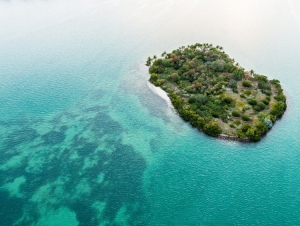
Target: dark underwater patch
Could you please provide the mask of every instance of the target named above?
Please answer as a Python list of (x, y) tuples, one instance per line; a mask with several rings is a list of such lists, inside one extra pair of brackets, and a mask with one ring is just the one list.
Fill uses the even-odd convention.
[[(73, 168), (73, 180), (66, 183), (66, 189), (72, 193), (76, 192), (76, 187), (80, 182), (81, 179), (85, 179), (91, 188), (91, 192), (80, 197), (76, 198), (76, 202), (72, 202), (67, 206), (75, 212), (80, 225), (98, 225), (97, 214), (92, 208), (93, 203), (96, 201), (106, 202), (102, 220), (106, 220), (113, 221), (121, 207), (125, 205), (128, 207), (130, 218), (132, 225), (143, 225), (141, 218), (146, 204), (143, 192), (142, 179), (146, 164), (145, 160), (138, 154), (134, 150), (131, 146), (121, 144), (114, 142), (113, 151), (109, 156), (105, 151), (99, 153), (99, 159), (97, 163), (83, 172), (82, 175), (74, 174), (74, 172), (78, 172), (83, 165), (82, 158), (78, 159), (78, 162), (69, 163), (67, 167), (68, 169)], [(97, 183), (95, 180), (101, 171), (105, 175), (101, 184)], [(138, 208), (130, 208), (130, 206), (138, 206)], [(75, 166), (77, 166), (78, 170), (75, 170)]]
[(44, 144), (47, 145), (53, 145), (63, 142), (65, 138), (66, 137), (64, 132), (58, 131), (60, 132), (55, 131), (51, 131), (46, 134), (42, 136), (43, 141), (44, 139)]
[(97, 213), (94, 208), (93, 209), (90, 202), (84, 202), (84, 200), (79, 200), (70, 205), (70, 209), (72, 209), (76, 214), (77, 221), (79, 222), (79, 226), (98, 226), (100, 222), (98, 220), (96, 216), (97, 216)]
[(11, 197), (10, 197), (8, 192), (4, 191), (0, 191), (0, 198), (1, 202), (0, 207), (0, 225), (7, 226), (13, 225), (14, 222), (21, 217), (23, 213), (24, 202), (25, 201), (19, 198)]
[(142, 184), (142, 179), (143, 173), (146, 168), (146, 162), (140, 155), (136, 153), (132, 147), (125, 145), (120, 144), (116, 144), (116, 148), (112, 155), (109, 163), (104, 170), (105, 177), (103, 182), (108, 181), (108, 186), (104, 187), (104, 192), (105, 200), (107, 203), (104, 213), (105, 217), (110, 220), (114, 219), (119, 209), (126, 203), (136, 203), (144, 201), (143, 199)]
[(83, 147), (77, 148), (75, 149), (77, 150), (79, 155), (83, 156), (87, 156), (91, 154), (95, 151), (98, 146), (98, 144), (89, 142), (85, 142), (87, 143), (84, 143)]
[(60, 127), (60, 132), (64, 132), (63, 133), (67, 131), (68, 130), (68, 126), (65, 125)]
[[(85, 127), (74, 136), (70, 147), (62, 149), (58, 144), (63, 144), (66, 137), (65, 132), (70, 128), (66, 125), (57, 125), (58, 130), (53, 130), (41, 136), (33, 129), (31, 129), (27, 126), (10, 134), (9, 140), (11, 145), (10, 151), (5, 157), (5, 162), (15, 155), (18, 155), (21, 150), (12, 148), (25, 141), (29, 142), (39, 137), (45, 142), (37, 146), (40, 150), (34, 158), (39, 158), (43, 161), (38, 163), (40, 168), (31, 172), (25, 169), (28, 167), (28, 160), (24, 158), (24, 163), (16, 169), (9, 169), (0, 175), (0, 181), (2, 186), (7, 180), (13, 181), (16, 177), (22, 176), (26, 176), (26, 182), (20, 186), (20, 191), (25, 198), (13, 200), (16, 203), (20, 202), (18, 212), (12, 212), (11, 218), (3, 219), (0, 223), (5, 222), (9, 223), (4, 225), (12, 225), (15, 221), (21, 217), (24, 207), (30, 219), (24, 220), (20, 225), (30, 225), (39, 220), (38, 205), (48, 205), (49, 209), (54, 209), (66, 206), (74, 211), (81, 226), (99, 225), (98, 212), (92, 205), (97, 201), (106, 202), (102, 220), (109, 220), (111, 224), (122, 206), (126, 205), (126, 214), (130, 216), (130, 225), (143, 225), (141, 220), (146, 204), (143, 192), (143, 174), (146, 167), (146, 163), (142, 156), (134, 151), (133, 147), (121, 144), (119, 135), (123, 130), (122, 126), (111, 118), (103, 109), (104, 108), (99, 106), (92, 108), (86, 110), (98, 112), (94, 118), (88, 119), (81, 118), (80, 123)], [(45, 199), (45, 203), (34, 203), (30, 201), (32, 197), (40, 188), (46, 184), (50, 185), (52, 190), (48, 191), (49, 196), (49, 200)], [(82, 136), (86, 130), (90, 130), (95, 137), (93, 138), (105, 142), (104, 146), (108, 146), (110, 150), (107, 152), (104, 150), (95, 152), (100, 143), (96, 142), (91, 142)], [(64, 192), (61, 196), (56, 194), (54, 182), (60, 177), (67, 179), (60, 184)], [(77, 187), (83, 180), (91, 190), (81, 194)], [(84, 169), (85, 159), (87, 158), (96, 162)], [(104, 173), (104, 178), (101, 183), (97, 182), (97, 178), (100, 173)], [(63, 114), (56, 118), (53, 122), (61, 124), (61, 118), (67, 114)], [(78, 154), (79, 158), (70, 158), (75, 152)], [(51, 202), (51, 198), (56, 199), (56, 202)], [(55, 149), (52, 145), (58, 145)], [(0, 205), (6, 207), (6, 203)]]
[(91, 121), (89, 125), (92, 131), (96, 133), (95, 134), (103, 135), (104, 134), (110, 134), (119, 135), (123, 130), (122, 126), (117, 122), (111, 119), (111, 117), (105, 113), (101, 112), (99, 112)]
[(18, 130), (8, 134), (4, 139), (4, 147), (6, 150), (10, 150), (14, 148), (16, 146), (24, 142), (28, 142), (33, 140), (39, 136), (39, 135), (35, 129), (25, 127)]

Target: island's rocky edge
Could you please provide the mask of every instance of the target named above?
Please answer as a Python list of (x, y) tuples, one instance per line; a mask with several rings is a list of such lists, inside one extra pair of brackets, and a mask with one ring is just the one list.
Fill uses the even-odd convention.
[(257, 74), (253, 70), (247, 71), (226, 54), (220, 46), (215, 47), (211, 44), (201, 44), (197, 43), (186, 47), (183, 46), (169, 53), (164, 52), (160, 58), (154, 57), (148, 57), (146, 64), (149, 68), (150, 78), (150, 82), (166, 91), (174, 107), (181, 117), (195, 127), (209, 135), (220, 139), (240, 141), (244, 142), (257, 141), (272, 128), (277, 119), (283, 115), (286, 109), (286, 97), (284, 94), (279, 81), (275, 79), (269, 81), (266, 76)]

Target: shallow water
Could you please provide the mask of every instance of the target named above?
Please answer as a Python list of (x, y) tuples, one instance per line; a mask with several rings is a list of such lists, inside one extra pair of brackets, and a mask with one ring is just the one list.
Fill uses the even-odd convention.
[[(60, 1), (23, 1), (0, 1), (0, 97), (0, 225), (217, 225), (297, 225), (300, 220), (299, 206), (300, 202), (300, 161), (298, 133), (300, 103), (296, 100), (300, 93), (298, 87), (300, 70), (297, 63), (300, 56), (300, 4), (296, 1), (205, 1), (159, 0), (99, 1), (90, 0)], [(220, 45), (245, 68), (280, 80), (288, 99), (288, 108), (283, 118), (277, 122), (271, 132), (258, 143), (245, 144), (236, 142), (216, 140), (199, 132), (182, 121), (165, 99), (160, 97), (147, 83), (148, 73), (144, 64), (147, 57), (197, 42)]]

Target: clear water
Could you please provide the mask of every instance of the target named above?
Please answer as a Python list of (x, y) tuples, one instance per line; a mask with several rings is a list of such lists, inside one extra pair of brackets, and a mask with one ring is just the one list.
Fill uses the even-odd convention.
[[(297, 0), (279, 1), (241, 1), (157, 0), (99, 1), (91, 0), (9, 1), (0, 1), (0, 204), (0, 225), (59, 225), (275, 225), (297, 225), (300, 221), (300, 188), (299, 109), (300, 9), (300, 4)], [(198, 132), (182, 121), (166, 101), (154, 93), (147, 83), (148, 74), (144, 62), (147, 57), (197, 42), (220, 45), (245, 68), (280, 80), (288, 97), (288, 109), (284, 116), (260, 143), (248, 144), (216, 140)]]

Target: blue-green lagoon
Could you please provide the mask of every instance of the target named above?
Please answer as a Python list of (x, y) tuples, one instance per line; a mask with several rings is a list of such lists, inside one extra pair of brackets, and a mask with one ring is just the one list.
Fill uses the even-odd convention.
[[(300, 105), (298, 99), (300, 95), (299, 85), (300, 33), (300, 5), (296, 0), (280, 1), (195, 1), (170, 0), (138, 1), (53, 0), (47, 1), (34, 0), (30, 1), (0, 1), (0, 137), (0, 225), (72, 226), (77, 225), (237, 225), (298, 225), (300, 221), (300, 178), (299, 119)], [(244, 143), (218, 140), (207, 136), (188, 125), (177, 114), (168, 101), (161, 97), (147, 81), (149, 77), (145, 62), (147, 57), (197, 42), (221, 45), (227, 53), (248, 70), (253, 69), (258, 73), (280, 80), (288, 100), (288, 108), (281, 120), (277, 121), (273, 129), (258, 143)]]

